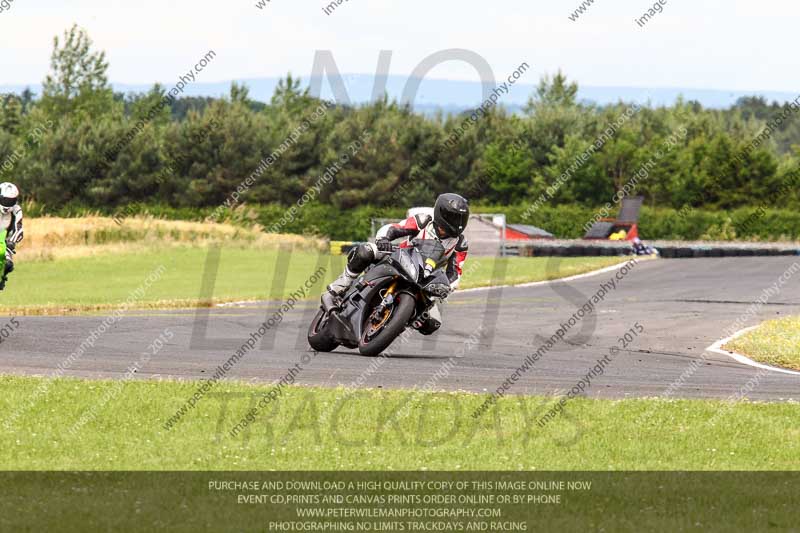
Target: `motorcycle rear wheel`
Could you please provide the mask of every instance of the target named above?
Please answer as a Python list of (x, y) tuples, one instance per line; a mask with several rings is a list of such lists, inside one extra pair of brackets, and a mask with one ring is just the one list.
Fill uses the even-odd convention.
[(324, 310), (320, 309), (316, 315), (309, 328), (308, 335), (308, 341), (310, 346), (318, 352), (331, 352), (337, 348), (339, 344), (327, 330), (327, 326), (329, 318)]
[(401, 334), (407, 325), (413, 315), (415, 309), (416, 303), (415, 299), (410, 295), (405, 293), (401, 293), (396, 296), (391, 314), (381, 328), (377, 333), (367, 338), (369, 331), (369, 323), (365, 324), (364, 328), (364, 332), (359, 340), (359, 351), (362, 355), (369, 356), (377, 356), (391, 344), (397, 336)]

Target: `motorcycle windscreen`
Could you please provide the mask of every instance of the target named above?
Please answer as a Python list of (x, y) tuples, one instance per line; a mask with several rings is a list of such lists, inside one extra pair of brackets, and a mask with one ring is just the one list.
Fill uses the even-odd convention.
[(413, 241), (413, 246), (421, 255), (425, 264), (434, 269), (443, 267), (447, 261), (445, 257), (445, 250), (441, 242), (433, 239), (419, 239)]

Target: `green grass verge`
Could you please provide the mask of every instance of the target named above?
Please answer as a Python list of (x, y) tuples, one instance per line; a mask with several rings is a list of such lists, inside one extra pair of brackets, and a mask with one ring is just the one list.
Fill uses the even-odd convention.
[(766, 321), (753, 330), (746, 333), (725, 346), (725, 348), (746, 355), (754, 360), (770, 365), (800, 370), (800, 317), (788, 317), (781, 319)]
[[(13, 313), (62, 312), (99, 309), (121, 305), (146, 279), (163, 264), (164, 269), (158, 280), (150, 285), (135, 305), (141, 307), (169, 307), (195, 305), (209, 300), (208, 295), (201, 295), (201, 283), (206, 272), (209, 248), (188, 247), (169, 247), (144, 252), (112, 254), (47, 261), (19, 262), (0, 300), (0, 312)], [(345, 257), (321, 255), (306, 251), (290, 253), (267, 249), (253, 249), (232, 246), (222, 248), (212, 297), (214, 301), (265, 299), (282, 299), (298, 289), (309, 276), (321, 266), (327, 269), (324, 281), (317, 284), (317, 290), (340, 273), (344, 267)], [(620, 262), (623, 258), (600, 257), (596, 258), (564, 258), (548, 264), (547, 258), (475, 258), (468, 260), (469, 273), (463, 281), (462, 287), (467, 288), (492, 284), (493, 271), (504, 272), (506, 276), (493, 282), (513, 283), (551, 279), (589, 271)], [(506, 263), (506, 269), (495, 269), (495, 261)], [(281, 272), (285, 272), (285, 282), (280, 283)]]
[[(798, 405), (787, 403), (727, 403), (720, 401), (637, 399), (615, 400), (578, 399), (567, 404), (565, 413), (539, 428), (533, 416), (549, 399), (534, 397), (508, 397), (476, 421), (470, 415), (485, 397), (473, 394), (362, 390), (349, 397), (343, 389), (287, 387), (281, 397), (263, 409), (263, 416), (236, 438), (227, 433), (270, 387), (227, 382), (218, 385), (171, 430), (164, 429), (164, 421), (194, 393), (199, 384), (190, 382), (46, 380), (42, 378), (1, 377), (0, 411), (5, 429), (0, 435), (0, 469), (180, 470), (422, 470), (622, 470), (800, 470), (800, 430), (797, 426)], [(85, 423), (72, 430), (82, 417)]]

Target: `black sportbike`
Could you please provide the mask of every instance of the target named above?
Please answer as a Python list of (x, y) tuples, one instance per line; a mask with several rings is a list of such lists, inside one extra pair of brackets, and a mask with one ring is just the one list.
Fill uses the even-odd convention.
[(413, 240), (410, 247), (394, 247), (392, 252), (378, 252), (383, 255), (376, 263), (370, 266), (342, 297), (326, 302), (325, 298), (309, 329), (308, 340), (311, 347), (319, 352), (331, 352), (341, 345), (353, 349), (358, 348), (361, 354), (368, 356), (376, 356), (384, 350), (410, 325), (427, 316), (427, 312), (434, 304), (433, 297), (445, 298), (450, 292), (450, 283), (445, 271), (447, 260), (443, 246), (438, 240)]

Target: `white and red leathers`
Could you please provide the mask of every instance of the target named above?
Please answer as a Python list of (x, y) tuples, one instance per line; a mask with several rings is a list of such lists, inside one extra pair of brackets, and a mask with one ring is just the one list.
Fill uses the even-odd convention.
[[(399, 245), (408, 248), (413, 239), (439, 240), (445, 249), (445, 256), (448, 260), (446, 271), (452, 290), (458, 287), (468, 251), (467, 239), (462, 235), (440, 238), (435, 229), (432, 216), (425, 213), (419, 213), (409, 217), (403, 222), (382, 227), (376, 234), (376, 240), (387, 240), (392, 241), (402, 238), (406, 240)], [(364, 243), (352, 249), (348, 255), (348, 260), (344, 272), (327, 287), (330, 295), (343, 295), (362, 271), (378, 259), (378, 247), (373, 243)], [(426, 335), (433, 333), (442, 325), (442, 300), (436, 297), (433, 305), (428, 311), (428, 316), (414, 325), (417, 330)]]
[(376, 239), (386, 238), (390, 240), (406, 237), (405, 241), (399, 245), (403, 247), (408, 247), (413, 239), (439, 240), (445, 249), (445, 255), (448, 259), (447, 274), (453, 289), (457, 288), (461, 277), (468, 252), (468, 244), (463, 234), (453, 238), (438, 238), (432, 222), (432, 216), (425, 213), (419, 213), (409, 217), (401, 223), (384, 226), (376, 233)]

